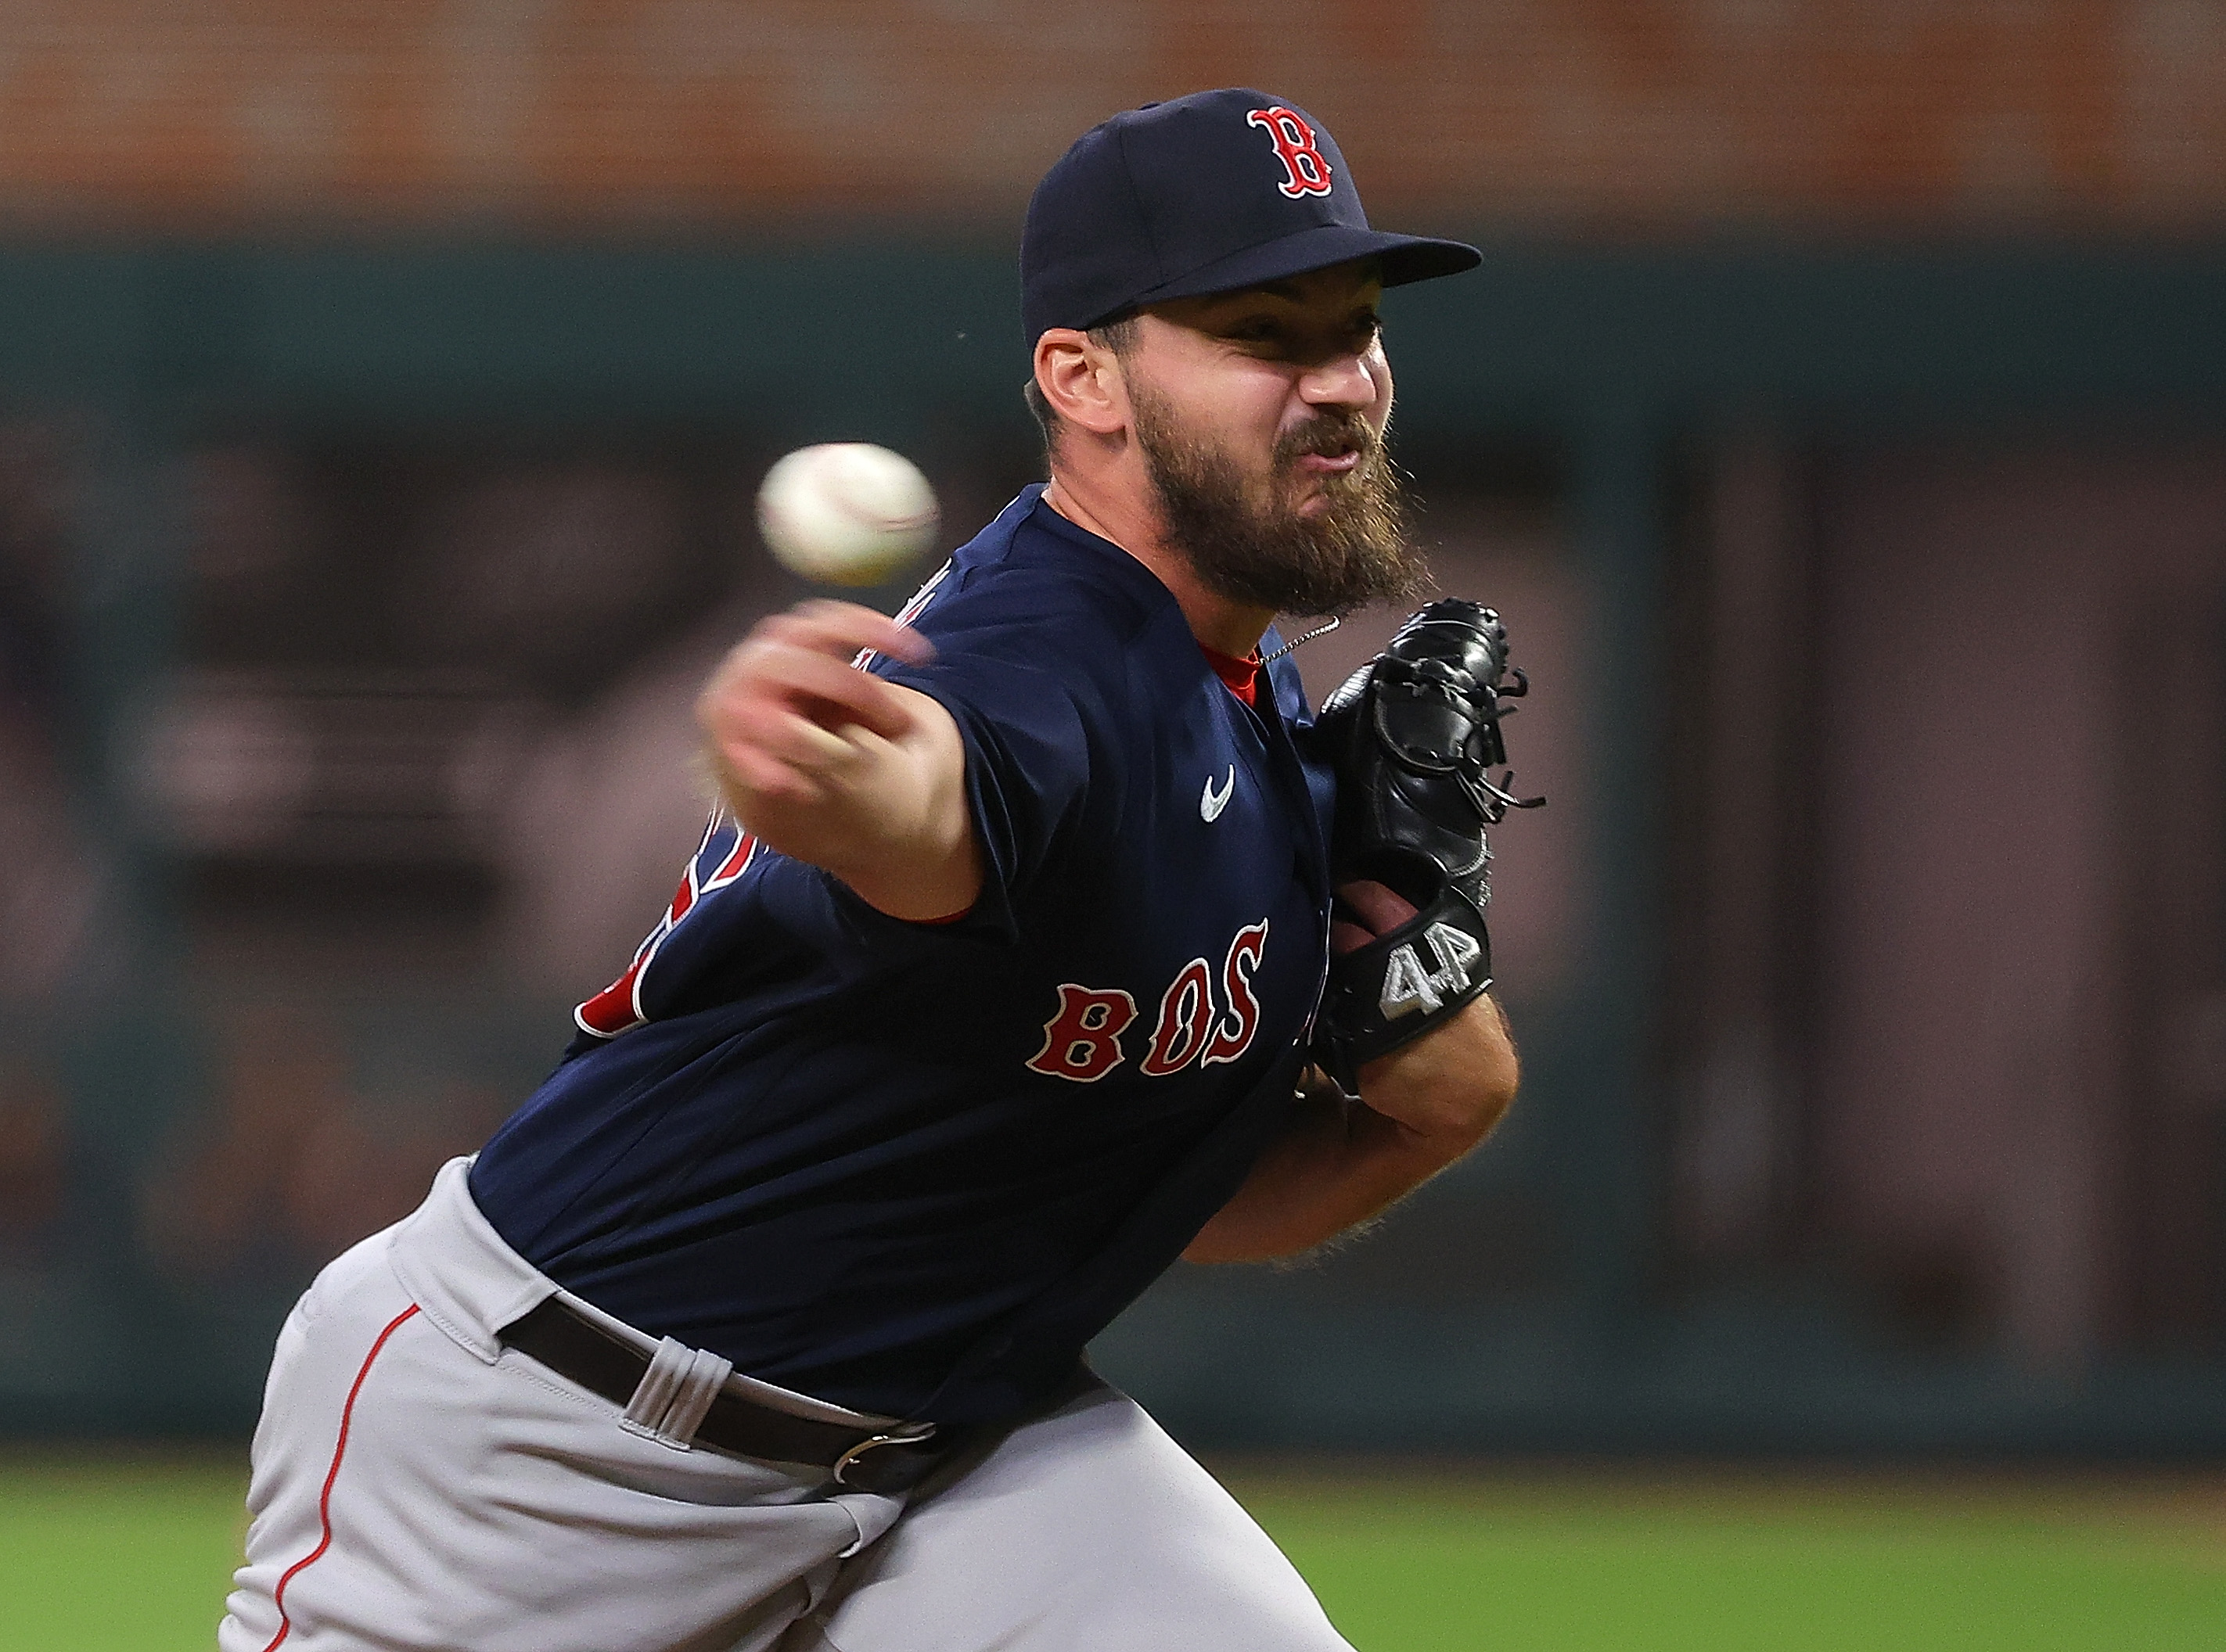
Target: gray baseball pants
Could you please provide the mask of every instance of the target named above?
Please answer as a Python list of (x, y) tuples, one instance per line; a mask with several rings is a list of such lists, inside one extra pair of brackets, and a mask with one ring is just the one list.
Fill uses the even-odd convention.
[[(226, 1652), (1349, 1652), (1294, 1570), (1243, 1510), (1125, 1395), (1096, 1381), (999, 1435), (976, 1442), (906, 1497), (847, 1490), (815, 1469), (741, 1459), (687, 1442), (709, 1391), (722, 1387), (802, 1414), (867, 1426), (883, 1421), (749, 1381), (709, 1356), (667, 1346), (657, 1403), (620, 1408), (499, 1344), (495, 1332), (558, 1290), (503, 1242), (470, 1202), (460, 1160), (446, 1166), (418, 1212), (338, 1258), (320, 1274), (280, 1331), (255, 1442), (246, 1552), (218, 1640)], [(652, 1353), (653, 1340), (595, 1315)]]

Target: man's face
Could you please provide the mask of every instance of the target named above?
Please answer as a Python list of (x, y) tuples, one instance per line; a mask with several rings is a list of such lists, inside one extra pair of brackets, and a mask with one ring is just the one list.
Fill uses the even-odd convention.
[(1382, 286), (1366, 263), (1342, 264), (1241, 292), (1166, 302), (1142, 313), (1135, 341), (1123, 362), (1136, 437), (1173, 543), (1187, 556), (1203, 584), (1222, 596), (1288, 613), (1334, 614), (1411, 593), (1427, 570), (1403, 540), (1400, 491), (1383, 442), (1393, 395), (1376, 310)]

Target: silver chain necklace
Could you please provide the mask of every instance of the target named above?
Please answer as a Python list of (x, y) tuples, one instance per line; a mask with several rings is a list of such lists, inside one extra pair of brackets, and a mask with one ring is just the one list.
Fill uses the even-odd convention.
[(1262, 657), (1259, 663), (1262, 667), (1288, 654), (1299, 646), (1338, 628), (1341, 623), (1340, 620), (1332, 618), (1325, 624), (1307, 632)]

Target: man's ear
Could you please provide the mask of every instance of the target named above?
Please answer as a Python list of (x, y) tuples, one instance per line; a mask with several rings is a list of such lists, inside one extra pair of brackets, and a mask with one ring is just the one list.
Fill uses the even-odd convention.
[(1040, 336), (1035, 347), (1034, 365), (1036, 383), (1047, 404), (1066, 423), (1098, 435), (1112, 435), (1129, 425), (1130, 413), (1121, 364), (1115, 353), (1091, 342), (1084, 332), (1069, 328), (1051, 328)]

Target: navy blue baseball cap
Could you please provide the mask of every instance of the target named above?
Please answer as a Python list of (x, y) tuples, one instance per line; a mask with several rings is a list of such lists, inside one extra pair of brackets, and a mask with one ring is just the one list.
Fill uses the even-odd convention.
[(1466, 271), (1482, 262), (1479, 250), (1464, 244), (1371, 229), (1342, 156), (1327, 131), (1296, 105), (1250, 88), (1224, 88), (1128, 111), (1097, 125), (1076, 142), (1039, 183), (1028, 208), (1021, 248), (1023, 327), (1031, 345), (1049, 327), (1086, 328), (1160, 301), (1235, 290), (1364, 257), (1377, 257), (1386, 287)]

